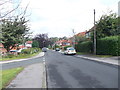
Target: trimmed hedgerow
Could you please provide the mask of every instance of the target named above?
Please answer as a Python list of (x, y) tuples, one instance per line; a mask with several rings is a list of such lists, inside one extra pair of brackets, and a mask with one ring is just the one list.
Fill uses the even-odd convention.
[[(96, 48), (97, 46), (97, 51), (96, 51), (98, 55), (111, 55), (116, 56), (120, 55), (120, 36), (112, 36), (108, 37), (102, 38), (98, 40), (97, 41), (97, 45)], [(78, 52), (83, 52), (92, 53), (93, 51), (93, 45), (92, 41), (83, 41), (85, 42), (78, 43), (76, 46), (77, 53)]]
[(76, 51), (79, 52), (83, 52), (92, 53), (93, 49), (93, 46), (91, 41), (86, 41), (84, 42), (79, 43), (74, 47), (76, 47)]
[(99, 54), (102, 55), (100, 54), (105, 55), (120, 55), (120, 48), (119, 47), (120, 43), (118, 39), (119, 36), (111, 36), (109, 37), (102, 38), (98, 40), (97, 41), (97, 54)]

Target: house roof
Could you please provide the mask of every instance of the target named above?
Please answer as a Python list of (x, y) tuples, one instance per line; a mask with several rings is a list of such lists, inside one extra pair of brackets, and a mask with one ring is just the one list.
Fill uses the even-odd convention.
[(3, 52), (7, 52), (7, 50), (5, 49), (3, 44), (1, 42), (0, 44), (0, 51)]
[(6, 52), (8, 51), (4, 48), (0, 48), (0, 51), (2, 52)]
[(0, 45), (1, 48), (4, 47), (4, 46), (1, 42)]
[(60, 43), (72, 43), (72, 41), (70, 40), (60, 40), (56, 42), (57, 44)]
[(33, 41), (26, 41), (27, 44), (32, 44)]
[(23, 45), (19, 45), (18, 49), (19, 48), (25, 48), (25, 46)]
[(95, 26), (94, 26), (85, 33), (87, 33), (93, 31)]
[(76, 36), (85, 36), (86, 32), (81, 32), (75, 35)]

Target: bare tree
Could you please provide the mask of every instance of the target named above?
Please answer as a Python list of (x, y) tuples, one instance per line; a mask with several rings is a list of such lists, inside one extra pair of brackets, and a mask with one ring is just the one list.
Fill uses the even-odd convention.
[[(17, 17), (15, 16), (20, 17), (27, 17), (25, 16), (27, 11), (27, 9), (29, 5), (29, 2), (26, 6), (24, 10), (23, 8), (23, 11), (19, 12), (21, 13), (16, 15), (17, 16), (11, 15), (11, 16), (9, 15), (16, 11), (20, 9), (20, 7), (22, 0), (18, 0), (16, 6), (11, 8), (12, 9), (8, 9), (3, 6), (7, 6), (5, 5), (10, 4), (14, 6), (14, 2), (11, 2), (14, 0), (0, 0), (0, 20), (2, 20), (4, 18), (9, 17), (10, 20), (12, 17)], [(29, 15), (27, 15), (27, 16), (31, 16)], [(3, 12), (2, 13), (2, 11), (3, 11)]]

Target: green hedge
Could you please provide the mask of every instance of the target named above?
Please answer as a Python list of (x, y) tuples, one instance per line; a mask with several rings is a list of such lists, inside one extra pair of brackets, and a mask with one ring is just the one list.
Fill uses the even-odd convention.
[[(98, 55), (111, 55), (116, 56), (120, 55), (120, 36), (112, 36), (108, 37), (102, 38), (98, 40), (97, 41), (97, 45), (96, 48), (97, 46), (97, 51), (96, 51)], [(78, 43), (76, 46), (77, 53), (78, 52), (82, 52), (93, 53), (93, 43), (90, 41), (86, 41), (84, 42)]]
[(77, 52), (83, 52), (92, 53), (93, 49), (92, 42), (90, 41), (84, 41), (86, 42), (81, 42), (76, 45), (75, 47)]
[(98, 54), (102, 55), (100, 54), (105, 55), (120, 55), (120, 48), (118, 46), (120, 45), (120, 41), (117, 40), (119, 40), (118, 37), (119, 36), (110, 36), (112, 37), (107, 37), (97, 40), (97, 54)]

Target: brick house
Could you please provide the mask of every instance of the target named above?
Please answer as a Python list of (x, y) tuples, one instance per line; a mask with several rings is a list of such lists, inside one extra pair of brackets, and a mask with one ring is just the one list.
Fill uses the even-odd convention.
[(5, 49), (3, 44), (1, 42), (0, 45), (0, 52), (3, 56), (4, 55), (7, 53), (7, 50)]

